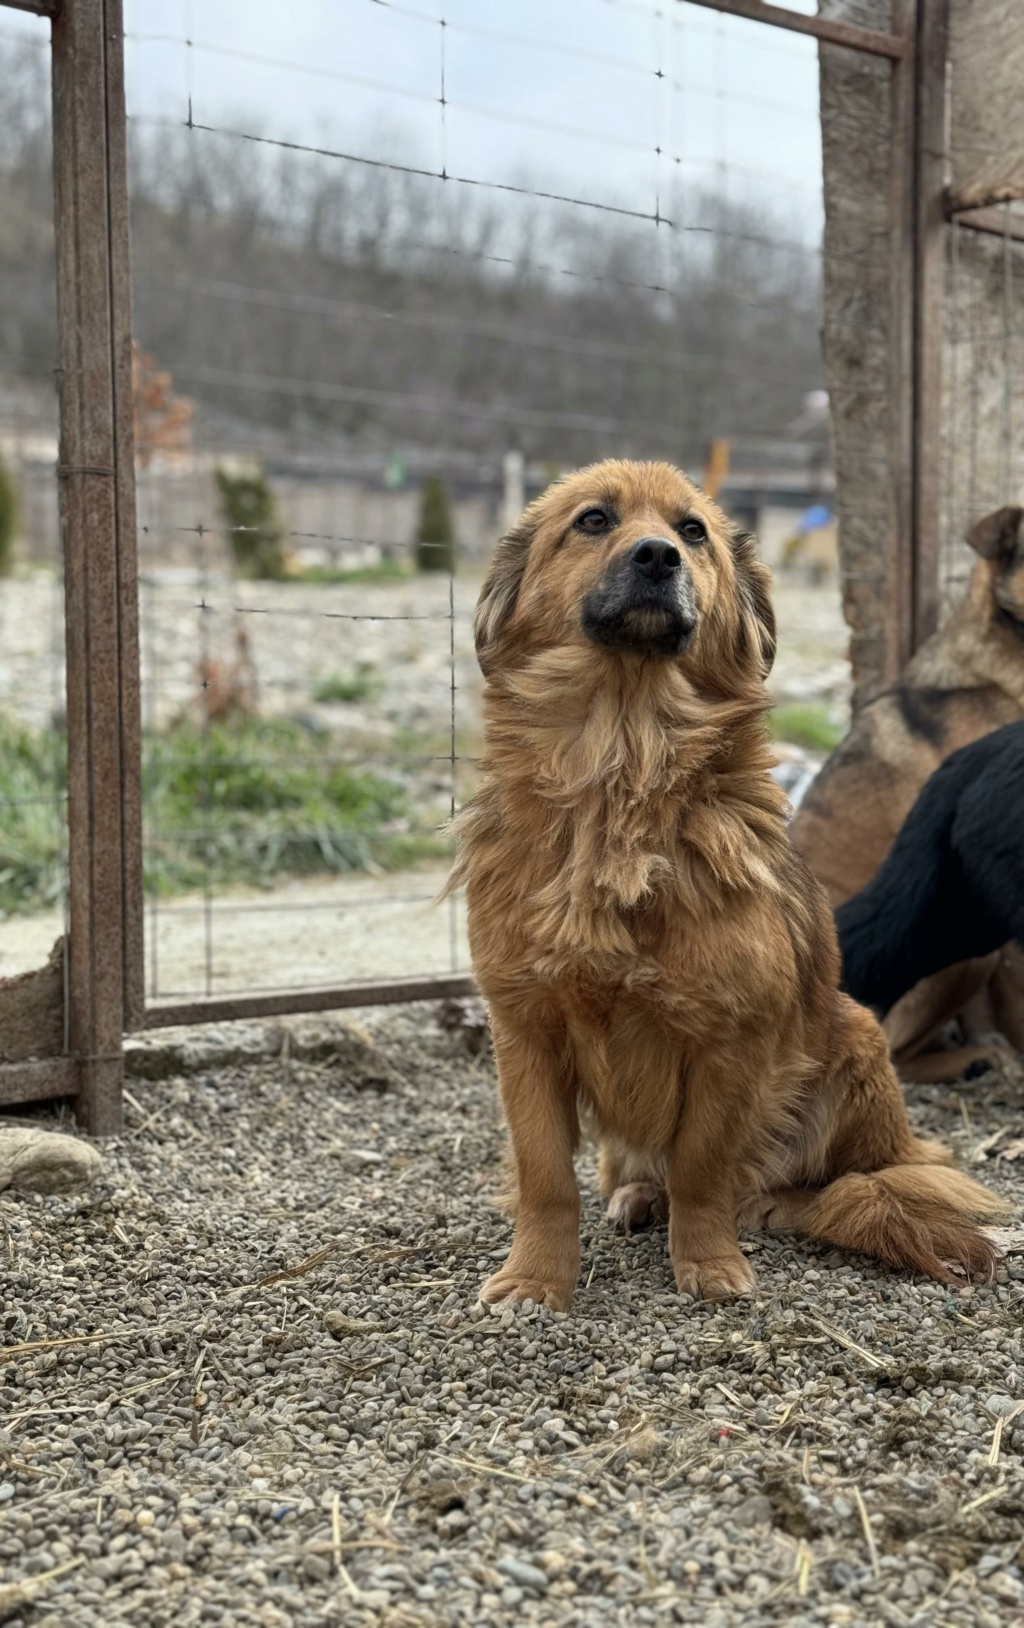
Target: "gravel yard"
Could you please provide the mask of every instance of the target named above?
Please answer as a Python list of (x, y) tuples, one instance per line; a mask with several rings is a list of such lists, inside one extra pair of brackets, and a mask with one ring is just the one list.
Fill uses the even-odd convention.
[[(9, 1621), (29, 1628), (364, 1624), (727, 1624), (998, 1625), (1024, 1620), (1022, 1260), (1014, 1237), (995, 1284), (949, 1291), (790, 1238), (749, 1240), (759, 1286), (753, 1301), (716, 1307), (682, 1302), (673, 1292), (663, 1229), (622, 1239), (604, 1222), (584, 1158), (584, 1278), (569, 1316), (528, 1308), (495, 1315), (476, 1306), (477, 1285), (505, 1251), (510, 1223), (493, 1207), (502, 1147), (489, 1054), (442, 1030), (430, 1008), (362, 1014), (363, 1029), (295, 1021), (280, 1055), (244, 1054), (244, 1030), (196, 1037), (132, 1065), (169, 1078), (132, 1078), (126, 1136), (105, 1148), (106, 1174), (87, 1198), (0, 1197), (6, 1252), (0, 1547), (4, 1584), (41, 1576), (34, 1607), (5, 1603)], [(992, 1184), (1017, 1197), (1024, 1075), (1010, 1070), (956, 1087), (910, 1088), (918, 1128), (941, 1135)]]

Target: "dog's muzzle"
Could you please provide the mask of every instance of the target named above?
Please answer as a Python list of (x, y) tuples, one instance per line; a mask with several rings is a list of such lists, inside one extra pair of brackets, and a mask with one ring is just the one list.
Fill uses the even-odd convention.
[(698, 618), (692, 578), (675, 543), (665, 537), (644, 537), (611, 563), (600, 583), (585, 597), (582, 612), (583, 631), (592, 642), (609, 648), (649, 655), (672, 656), (681, 654), (693, 636)]

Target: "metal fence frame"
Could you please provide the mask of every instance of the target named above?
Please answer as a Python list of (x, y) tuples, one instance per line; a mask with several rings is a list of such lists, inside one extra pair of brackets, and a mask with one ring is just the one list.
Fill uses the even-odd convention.
[[(122, 1126), (123, 1036), (147, 1028), (466, 995), (475, 987), (467, 975), (412, 978), (147, 1005), (144, 988), (139, 655), (122, 0), (0, 0), (52, 20), (54, 179), (60, 399), (60, 509), (65, 564), (69, 767), (69, 931), (66, 952), (67, 1050), (62, 1056), (0, 1066), (0, 1104), (72, 1096), (82, 1125), (95, 1134), (115, 1134)], [(886, 562), (889, 585), (885, 666), (892, 677), (938, 622), (943, 228), (952, 214), (981, 230), (1005, 230), (976, 200), (969, 210), (944, 196), (945, 79), (949, 0), (893, 0), (890, 33), (797, 14), (763, 0), (687, 0), (694, 4), (888, 60), (892, 66), (891, 261), (892, 317), (891, 388), (897, 434)]]

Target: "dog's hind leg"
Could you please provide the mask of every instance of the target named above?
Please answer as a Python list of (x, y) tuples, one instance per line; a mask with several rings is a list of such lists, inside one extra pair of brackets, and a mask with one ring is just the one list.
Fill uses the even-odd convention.
[(627, 1232), (667, 1218), (669, 1207), (664, 1175), (655, 1172), (650, 1161), (615, 1141), (603, 1141), (600, 1148), (598, 1174), (598, 1189), (608, 1200), (607, 1214), (609, 1219)]
[(919, 982), (891, 1008), (883, 1024), (897, 1071), (904, 1080), (923, 1082), (951, 1082), (961, 1077), (966, 1068), (976, 1063), (994, 1061), (1006, 1051), (997, 1041), (986, 1040), (983, 1044), (975, 1043), (948, 1050), (926, 1049), (938, 1029), (986, 990), (999, 962), (999, 951), (990, 955), (961, 962)]
[(942, 1148), (913, 1136), (900, 1087), (887, 1058), (883, 1035), (871, 1015), (844, 997), (837, 1064), (829, 1084), (835, 1098), (821, 1187), (797, 1186), (767, 1195), (761, 1207), (762, 1222), (772, 1228), (787, 1228), (949, 1282), (949, 1262), (959, 1263), (968, 1274), (991, 1275), (996, 1251), (978, 1224), (1007, 1214), (1005, 1202), (950, 1165), (949, 1157)]
[(999, 964), (990, 986), (995, 1028), (1006, 1037), (1012, 1047), (1020, 1052), (1024, 1052), (1024, 946), (1013, 941), (1000, 951)]

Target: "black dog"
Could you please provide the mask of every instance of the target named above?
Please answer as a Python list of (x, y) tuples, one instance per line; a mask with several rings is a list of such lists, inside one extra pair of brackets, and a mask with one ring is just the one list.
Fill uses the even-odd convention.
[(886, 858), (870, 883), (835, 912), (843, 965), (843, 987), (857, 1000), (883, 1013), (921, 979), (954, 964), (991, 953), (1013, 939), (1024, 943), (1024, 721), (1004, 726), (952, 754), (927, 781)]

